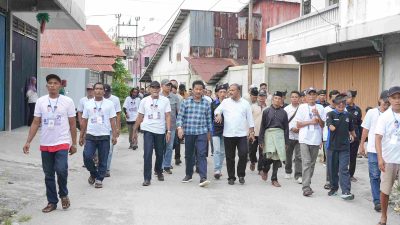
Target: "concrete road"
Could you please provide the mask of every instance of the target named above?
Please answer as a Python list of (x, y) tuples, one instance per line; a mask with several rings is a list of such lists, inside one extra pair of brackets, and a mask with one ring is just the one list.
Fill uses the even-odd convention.
[[(38, 138), (36, 138), (29, 156), (22, 155), (22, 146), (27, 134), (27, 129), (23, 128), (10, 133), (6, 132), (0, 133), (0, 196), (8, 196), (0, 199), (8, 199), (5, 204), (20, 210), (15, 220), (22, 216), (32, 216), (31, 221), (19, 224), (46, 225), (145, 225), (178, 224), (203, 225), (207, 224), (220, 225), (252, 224), (319, 225), (370, 225), (378, 223), (380, 214), (374, 211), (370, 196), (367, 163), (366, 159), (359, 159), (356, 174), (359, 181), (351, 186), (356, 197), (354, 201), (344, 201), (339, 197), (329, 197), (323, 188), (325, 168), (321, 163), (317, 164), (312, 186), (315, 192), (314, 196), (307, 198), (302, 196), (301, 185), (283, 178), (284, 170), (280, 169), (279, 174), (280, 188), (273, 187), (270, 181), (266, 182), (262, 181), (256, 172), (247, 171), (245, 185), (236, 184), (232, 186), (227, 184), (226, 170), (221, 180), (214, 180), (212, 174), (213, 162), (211, 156), (208, 160), (210, 185), (207, 189), (198, 187), (199, 178), (196, 173), (192, 183), (184, 184), (180, 182), (184, 175), (184, 165), (174, 167), (172, 175), (165, 175), (165, 182), (160, 182), (153, 178), (151, 187), (142, 187), (143, 177), (143, 151), (141, 146), (137, 151), (127, 150), (127, 135), (121, 135), (114, 154), (111, 177), (104, 180), (104, 189), (96, 189), (87, 183), (89, 173), (82, 166), (82, 148), (78, 148), (78, 153), (70, 158), (69, 185), (71, 208), (65, 211), (60, 209), (45, 215), (40, 211), (46, 204), (44, 181), (44, 176), (41, 170), (40, 155), (38, 148)], [(400, 224), (400, 216), (391, 211), (388, 224)]]

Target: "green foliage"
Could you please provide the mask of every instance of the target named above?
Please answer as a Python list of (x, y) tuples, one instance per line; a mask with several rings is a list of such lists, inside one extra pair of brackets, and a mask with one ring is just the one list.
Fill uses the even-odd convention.
[[(130, 87), (127, 85), (126, 80), (130, 78), (130, 76), (129, 72), (125, 67), (120, 58), (118, 58), (113, 66), (114, 70), (112, 85), (112, 88), (113, 94), (120, 98), (120, 104), (122, 105), (126, 97), (129, 95)], [(125, 117), (122, 112), (121, 115), (121, 124), (125, 126)]]
[(4, 221), (4, 225), (12, 225), (12, 220), (9, 218)]
[(22, 215), (18, 218), (18, 222), (21, 222), (22, 223), (30, 221), (32, 218), (31, 216), (27, 215)]

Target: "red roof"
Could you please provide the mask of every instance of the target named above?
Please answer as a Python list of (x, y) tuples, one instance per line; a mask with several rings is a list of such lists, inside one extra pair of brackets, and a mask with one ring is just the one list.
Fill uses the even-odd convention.
[(126, 56), (113, 42), (99, 26), (95, 25), (87, 25), (86, 29), (85, 31), (77, 30), (46, 30), (41, 37), (41, 66), (44, 67), (67, 68), (87, 68), (98, 71), (113, 71), (112, 66), (115, 62), (115, 58)]

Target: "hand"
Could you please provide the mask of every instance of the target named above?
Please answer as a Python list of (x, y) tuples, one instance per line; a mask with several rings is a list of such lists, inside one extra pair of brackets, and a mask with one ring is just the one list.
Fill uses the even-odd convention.
[(249, 136), (249, 140), (252, 144), (255, 140), (254, 133), (251, 132)]
[(332, 125), (329, 126), (330, 131), (334, 132), (336, 129), (336, 127)]
[(76, 146), (72, 145), (71, 146), (69, 151), (69, 155), (72, 155), (76, 153), (77, 151), (77, 150)]
[(215, 122), (218, 123), (222, 123), (222, 118), (221, 114), (217, 114), (215, 117)]
[(24, 154), (29, 154), (30, 145), (31, 144), (27, 142), (23, 147), (23, 150)]
[(116, 135), (117, 139), (120, 135), (120, 130), (118, 129), (117, 128), (116, 133), (117, 137)]
[(172, 133), (168, 132), (166, 134), (166, 142), (169, 143), (171, 138), (171, 134)]
[(85, 143), (85, 138), (82, 136), (80, 136), (79, 143), (80, 146), (83, 146)]
[(262, 150), (263, 147), (263, 144), (259, 144), (259, 146)]
[(385, 164), (386, 164), (384, 160), (382, 159), (384, 158), (378, 157), (378, 165), (381, 172), (385, 172)]
[(207, 135), (208, 140), (210, 143), (211, 139), (211, 135), (210, 131)]
[(182, 128), (178, 128), (178, 135), (179, 139), (183, 139), (184, 133)]
[(352, 143), (356, 140), (355, 139), (351, 134), (350, 136), (350, 143)]
[(132, 136), (132, 141), (133, 143), (137, 143), (138, 135), (136, 130), (134, 130)]
[(366, 156), (365, 149), (364, 145), (362, 144), (360, 144), (359, 147), (358, 151), (359, 153), (360, 154), (364, 156)]
[(319, 117), (320, 116), (318, 111), (316, 107), (313, 109), (312, 108), (312, 113), (317, 117)]
[(299, 133), (299, 129), (300, 128), (294, 127), (290, 130), (295, 133)]
[(112, 139), (112, 144), (115, 145), (117, 144), (117, 137), (113, 136)]
[(128, 118), (129, 120), (129, 114), (126, 113), (125, 115), (127, 120)]

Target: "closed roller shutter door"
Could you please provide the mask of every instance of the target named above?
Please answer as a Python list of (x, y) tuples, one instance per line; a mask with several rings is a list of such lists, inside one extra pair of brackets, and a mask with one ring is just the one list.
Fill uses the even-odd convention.
[(324, 64), (322, 63), (318, 63), (316, 64), (312, 64), (302, 65), (301, 68), (301, 90), (303, 90), (307, 88), (312, 87), (319, 89), (322, 89), (324, 86), (324, 79), (323, 75), (324, 71)]

